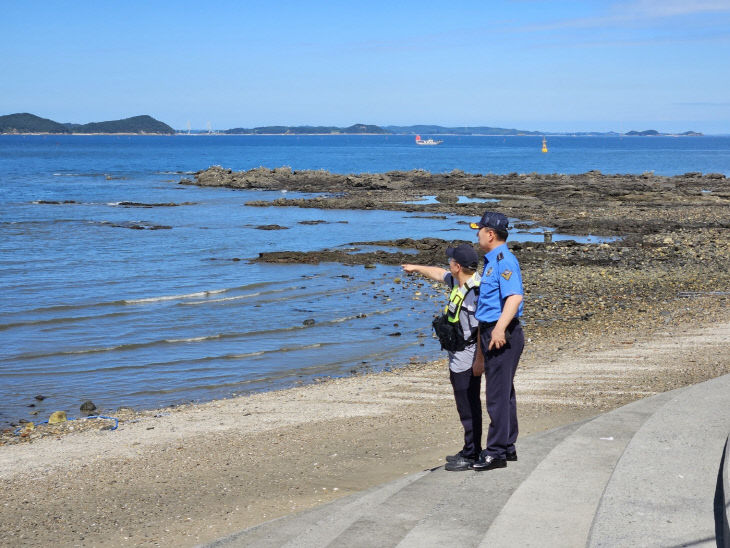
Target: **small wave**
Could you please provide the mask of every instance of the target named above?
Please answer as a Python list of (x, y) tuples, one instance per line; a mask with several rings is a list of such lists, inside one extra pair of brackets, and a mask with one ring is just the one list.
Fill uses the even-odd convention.
[[(32, 360), (42, 358), (50, 358), (60, 356), (94, 354), (112, 352), (123, 352), (145, 348), (168, 345), (183, 344), (208, 341), (220, 339), (230, 339), (241, 338), (251, 336), (259, 336), (263, 334), (276, 332), (278, 330), (265, 330), (253, 332), (242, 332), (220, 333), (195, 337), (175, 339), (161, 339), (144, 342), (134, 343), (127, 343), (106, 347), (87, 348), (54, 352), (20, 354), (12, 357), (15, 360)], [(306, 326), (296, 326), (296, 328), (302, 328)]]
[(133, 314), (133, 312), (112, 312), (112, 313), (96, 315), (53, 318), (40, 320), (31, 320), (15, 322), (4, 324), (0, 324), (0, 331), (19, 327), (39, 325), (49, 325), (67, 323), (82, 322), (88, 320), (96, 320), (113, 317), (123, 316)]
[(209, 290), (185, 294), (154, 297), (135, 299), (126, 299), (122, 302), (126, 304), (137, 304), (155, 302), (160, 302), (174, 300), (180, 300), (218, 294), (227, 292), (230, 289), (220, 289), (216, 290)]
[(117, 306), (126, 304), (124, 300), (117, 300), (115, 301), (110, 301), (91, 303), (87, 303), (75, 305), (57, 305), (45, 307), (41, 307), (22, 312), (25, 313), (41, 313), (61, 311), (74, 310), (89, 308), (92, 308), (108, 306)]
[(270, 285), (270, 282), (254, 282), (256, 283), (233, 287), (200, 291), (188, 294), (174, 295), (133, 299), (127, 299), (64, 305), (57, 305), (26, 310), (19, 312), (23, 314), (32, 314), (53, 312), (71, 310), (76, 310), (109, 306), (124, 306), (167, 301), (174, 300), (180, 300), (218, 294), (228, 292), (249, 289), (253, 289)]
[(251, 357), (260, 356), (266, 354), (266, 351), (257, 351), (253, 352), (239, 354), (231, 354), (218, 357), (221, 359), (238, 359)]
[(290, 287), (288, 288), (283, 288), (266, 291), (259, 291), (236, 296), (213, 299), (209, 299), (198, 301), (194, 301), (179, 303), (182, 305), (199, 305), (203, 304), (224, 302), (241, 300), (259, 296), (273, 294), (291, 290), (297, 287)]
[(263, 293), (259, 292), (256, 292), (247, 294), (233, 297), (228, 297), (198, 301), (193, 301), (181, 303), (179, 304), (183, 305), (199, 305), (203, 304), (224, 302), (240, 300), (252, 297), (260, 296)]
[(53, 176), (60, 177), (105, 177), (108, 175), (104, 173), (53, 173)]
[[(128, 343), (106, 347), (87, 348), (75, 350), (66, 350), (58, 352), (36, 353), (29, 353), (17, 355), (11, 358), (17, 360), (31, 360), (43, 358), (50, 358), (60, 356), (94, 354), (112, 352), (122, 352), (163, 345), (176, 344), (192, 342), (198, 342), (223, 338), (227, 334), (214, 334), (216, 335), (205, 336), (187, 339), (167, 339), (157, 340), (139, 343)], [(237, 334), (228, 334), (228, 336), (234, 336)]]
[(199, 342), (209, 340), (213, 340), (221, 338), (221, 334), (216, 334), (218, 335), (203, 336), (187, 338), (179, 339), (166, 339), (161, 342), (172, 344), (194, 342)]
[(12, 221), (4, 221), (0, 222), (0, 226), (11, 225), (22, 225), (41, 226), (68, 223), (76, 224), (84, 222), (78, 219), (47, 219), (45, 220), (34, 220)]
[(56, 312), (66, 310), (82, 310), (85, 308), (94, 308), (106, 306), (120, 306), (151, 303), (161, 301), (180, 300), (188, 298), (202, 297), (206, 295), (214, 295), (231, 291), (236, 291), (244, 289), (254, 289), (258, 287), (263, 287), (271, 284), (268, 282), (258, 282), (234, 287), (228, 287), (220, 289), (212, 289), (179, 295), (165, 295), (158, 297), (144, 297), (137, 299), (121, 299), (114, 301), (103, 301), (94, 303), (64, 304), (34, 308), (20, 312), (22, 314), (35, 314), (49, 312)]
[(237, 359), (272, 354), (282, 352), (291, 352), (316, 348), (335, 343), (312, 343), (314, 344), (297, 345), (273, 349), (240, 354), (230, 354), (220, 357), (223, 359)]
[(286, 288), (282, 288), (236, 296), (198, 301), (193, 301), (180, 303), (178, 304), (186, 306), (193, 305), (200, 305), (214, 303), (234, 302), (238, 300), (254, 297), (264, 297), (272, 295), (272, 298), (264, 298), (257, 301), (259, 304), (280, 302), (297, 300), (324, 295), (328, 296), (343, 293), (352, 292), (366, 287), (370, 287), (370, 284), (361, 284), (337, 289), (328, 289), (312, 291), (307, 291), (300, 293), (290, 293), (284, 296), (277, 297), (273, 297), (274, 294), (300, 289), (300, 286), (291, 286)]
[[(361, 315), (350, 315), (320, 322), (310, 325), (292, 325), (278, 328), (241, 332), (218, 333), (194, 337), (175, 339), (161, 339), (138, 343), (128, 343), (106, 347), (86, 348), (74, 350), (67, 350), (56, 352), (32, 353), (20, 354), (12, 357), (13, 360), (31, 360), (61, 356), (94, 354), (112, 352), (122, 352), (165, 345), (197, 343), (221, 339), (236, 339), (257, 338), (262, 336), (332, 325), (361, 318)], [(368, 313), (372, 316), (385, 314), (400, 310), (401, 306), (380, 310)]]

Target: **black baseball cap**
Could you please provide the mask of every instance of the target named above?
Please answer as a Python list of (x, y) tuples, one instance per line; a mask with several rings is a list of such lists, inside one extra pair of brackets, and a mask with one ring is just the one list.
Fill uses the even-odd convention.
[(454, 248), (450, 247), (446, 249), (446, 256), (452, 259), (460, 265), (471, 270), (477, 270), (479, 258), (471, 244), (462, 244)]
[(486, 211), (481, 218), (479, 222), (475, 223), (470, 223), (470, 227), (473, 229), (490, 228), (496, 230), (507, 230), (509, 223), (508, 218), (503, 214), (496, 212)]

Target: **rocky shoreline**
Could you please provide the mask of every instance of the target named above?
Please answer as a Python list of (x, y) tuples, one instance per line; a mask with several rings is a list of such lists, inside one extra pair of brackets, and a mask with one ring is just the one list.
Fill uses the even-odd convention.
[[(575, 175), (557, 174), (470, 174), (457, 170), (447, 173), (431, 173), (420, 170), (341, 175), (323, 171), (296, 171), (283, 167), (273, 169), (261, 168), (238, 172), (216, 166), (194, 173), (194, 179), (182, 178), (181, 184), (227, 188), (294, 191), (326, 194), (322, 196), (295, 199), (283, 197), (272, 201), (251, 201), (247, 205), (266, 207), (302, 207), (324, 209), (375, 209), (479, 216), (487, 207), (497, 208), (511, 217), (544, 225), (564, 233), (613, 235), (648, 234), (684, 229), (709, 228), (730, 228), (726, 207), (730, 202), (730, 183), (724, 174), (694, 172), (671, 177), (655, 175), (651, 173), (610, 175), (595, 171)], [(419, 204), (408, 202), (425, 196), (436, 196), (436, 203)], [(459, 195), (475, 201), (459, 203)]]
[[(637, 175), (605, 175), (595, 171), (576, 175), (544, 174), (471, 175), (458, 170), (445, 174), (432, 174), (420, 170), (374, 174), (340, 175), (322, 171), (293, 171), (288, 168), (259, 168), (239, 173), (214, 166), (181, 183), (208, 186), (327, 193), (318, 197), (251, 202), (260, 207), (313, 207), (327, 209), (386, 209), (435, 214), (455, 214), (478, 218), (485, 209), (496, 209), (522, 221), (515, 230), (541, 225), (567, 234), (590, 234), (615, 237), (611, 242), (581, 244), (571, 240), (551, 242), (508, 242), (522, 264), (528, 310), (523, 322), (537, 340), (547, 337), (594, 337), (602, 333), (654, 329), (671, 322), (677, 308), (696, 306), (697, 297), (703, 296), (713, 309), (726, 309), (730, 287), (730, 181), (722, 174), (688, 173), (670, 178), (649, 173)], [(349, 248), (325, 249), (311, 252), (289, 251), (261, 253), (254, 261), (280, 263), (400, 264), (405, 263), (442, 264), (446, 246), (467, 242), (471, 231), (464, 225), (463, 239), (449, 241), (433, 238), (351, 243)], [(407, 203), (426, 195), (438, 197), (436, 203), (422, 204)], [(359, 252), (362, 246), (398, 248), (394, 251), (379, 250)], [(457, 203), (459, 196), (492, 201)]]

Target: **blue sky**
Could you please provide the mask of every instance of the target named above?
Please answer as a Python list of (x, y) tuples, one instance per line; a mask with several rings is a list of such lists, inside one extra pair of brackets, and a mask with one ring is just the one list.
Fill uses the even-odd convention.
[(464, 2), (323, 2), (310, 1), (126, 2), (3, 2), (0, 30), (0, 113), (29, 112), (63, 122), (90, 122), (147, 113), (177, 128), (205, 128), (208, 121), (217, 129), (275, 124), (349, 125), (353, 123), (396, 124), (486, 125), (548, 131), (657, 129), (661, 131), (695, 130), (710, 133), (730, 133), (730, 0), (619, 0), (589, 1), (531, 0)]

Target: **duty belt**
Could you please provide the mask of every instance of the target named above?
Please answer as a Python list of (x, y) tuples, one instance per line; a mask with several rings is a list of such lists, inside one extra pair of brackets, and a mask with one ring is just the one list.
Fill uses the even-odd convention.
[[(497, 321), (487, 322), (482, 322), (480, 321), (478, 326), (482, 329), (486, 329), (494, 327), (497, 323)], [(508, 324), (507, 329), (512, 329), (518, 325), (519, 325), (519, 318), (516, 317), (511, 320), (512, 321)]]

